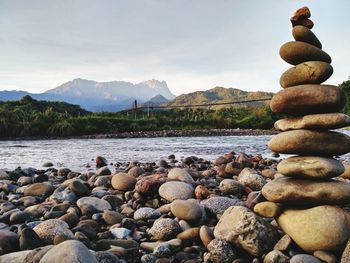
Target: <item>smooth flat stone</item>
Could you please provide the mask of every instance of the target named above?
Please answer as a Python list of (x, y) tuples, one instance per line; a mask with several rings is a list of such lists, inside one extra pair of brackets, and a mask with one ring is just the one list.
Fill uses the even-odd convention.
[(349, 214), (340, 208), (332, 206), (318, 206), (310, 209), (299, 209), (301, 210), (293, 209), (285, 210), (277, 220), (279, 225), (285, 233), (289, 235), (299, 247), (308, 252), (312, 252), (320, 250), (324, 250), (328, 251), (337, 249), (341, 247), (346, 243), (350, 236), (349, 218)]
[(310, 29), (306, 27), (301, 25), (296, 25), (298, 26), (293, 27), (292, 34), (295, 40), (308, 43), (321, 49), (322, 49), (322, 45), (318, 38), (315, 35)]
[(301, 85), (290, 87), (286, 89), (280, 91), (274, 95), (270, 103), (271, 110), (277, 113), (281, 113), (293, 115), (303, 115), (319, 113), (327, 113), (338, 112), (345, 106), (346, 100), (345, 94), (336, 86), (328, 85), (307, 84), (305, 85)]
[(297, 178), (314, 179), (327, 179), (341, 175), (345, 170), (344, 165), (340, 161), (330, 158), (314, 156), (294, 156), (283, 160), (278, 164), (277, 168), (278, 172), (284, 175)]
[(297, 154), (309, 156), (311, 155), (322, 156), (329, 156), (342, 155), (350, 152), (350, 137), (342, 133), (331, 131), (324, 131), (302, 130), (293, 130), (280, 133), (272, 137), (268, 144), (269, 149), (275, 152), (287, 154)]
[(325, 62), (319, 61), (308, 61), (297, 65), (289, 69), (283, 73), (280, 79), (280, 85), (284, 88), (300, 85), (307, 84), (320, 84), (327, 80), (333, 73), (333, 67), (329, 64)]
[(303, 129), (318, 130), (325, 130), (336, 129), (345, 127), (350, 126), (350, 118), (348, 115), (341, 113), (326, 113), (324, 114), (316, 114), (306, 115), (301, 117), (287, 118), (279, 120), (275, 122), (274, 127), (278, 130), (283, 131)]
[(263, 187), (262, 192), (263, 196), (269, 201), (284, 204), (289, 204), (297, 206), (320, 205), (324, 205), (328, 204), (335, 205), (346, 204), (350, 202), (350, 184), (334, 180), (324, 181), (315, 181), (282, 177), (269, 182)]
[(292, 41), (286, 43), (281, 46), (279, 53), (282, 59), (286, 61), (286, 62), (290, 64), (295, 65), (308, 61), (321, 61), (329, 63), (331, 63), (331, 58), (327, 53), (313, 45), (304, 42), (298, 41)]

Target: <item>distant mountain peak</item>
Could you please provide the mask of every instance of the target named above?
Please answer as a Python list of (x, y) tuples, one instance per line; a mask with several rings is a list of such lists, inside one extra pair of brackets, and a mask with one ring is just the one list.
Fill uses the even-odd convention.
[(156, 88), (160, 86), (163, 87), (167, 87), (167, 83), (163, 80), (164, 81), (160, 81), (155, 79), (151, 79), (151, 80), (141, 82), (140, 84), (145, 84), (149, 86), (151, 88)]
[[(269, 97), (272, 97), (273, 93), (263, 92), (250, 92), (234, 88), (215, 87), (204, 91), (198, 91), (186, 94), (182, 94), (175, 99), (166, 104), (172, 106), (176, 106), (198, 104), (221, 103), (225, 103), (234, 101), (238, 99), (247, 100), (257, 99)], [(258, 102), (256, 104), (266, 103), (264, 102)]]
[(170, 101), (169, 100), (165, 98), (165, 97), (160, 94), (159, 94), (155, 96), (148, 101), (147, 101), (143, 104), (146, 106), (150, 105), (154, 106), (158, 106), (166, 103)]

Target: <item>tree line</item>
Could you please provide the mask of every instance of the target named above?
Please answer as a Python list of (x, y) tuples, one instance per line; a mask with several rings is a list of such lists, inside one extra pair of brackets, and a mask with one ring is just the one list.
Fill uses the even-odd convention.
[[(134, 114), (124, 115), (126, 114), (108, 112), (94, 113), (84, 110), (80, 106), (62, 102), (37, 101), (29, 96), (25, 96), (20, 101), (12, 101), (0, 102), (0, 138), (46, 136), (55, 137), (76, 136), (100, 134), (110, 134), (122, 132), (143, 131), (174, 130), (211, 129), (225, 129), (238, 128), (261, 129), (272, 129), (274, 122), (284, 116), (273, 113), (268, 106), (252, 107), (226, 107), (213, 109), (203, 108), (162, 110), (152, 111), (150, 116), (146, 110), (137, 112), (137, 119)], [(350, 93), (350, 79), (339, 85), (348, 97)], [(350, 103), (348, 101), (344, 109), (344, 113), (350, 115)]]

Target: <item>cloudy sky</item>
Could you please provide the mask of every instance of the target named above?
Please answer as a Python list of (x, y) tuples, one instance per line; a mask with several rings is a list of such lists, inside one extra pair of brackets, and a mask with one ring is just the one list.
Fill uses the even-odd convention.
[(151, 79), (165, 80), (173, 93), (178, 94), (220, 86), (250, 90), (279, 91), (279, 76), (290, 66), (279, 58), (278, 52), (280, 45), (292, 39), (290, 17), (297, 8), (307, 5), (310, 9), (315, 26), (313, 30), (323, 44), (323, 49), (331, 55), (335, 72), (328, 83), (337, 84), (347, 79), (350, 75), (350, 48), (349, 19), (350, 0), (311, 0), (307, 1), (283, 0), (108, 0), (0, 0), (0, 90), (20, 89), (35, 92), (41, 92), (78, 77), (100, 81), (122, 80), (136, 82)]

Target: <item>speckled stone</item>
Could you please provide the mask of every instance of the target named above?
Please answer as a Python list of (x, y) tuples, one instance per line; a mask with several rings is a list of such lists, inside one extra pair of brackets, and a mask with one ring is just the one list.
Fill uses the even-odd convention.
[(133, 216), (135, 220), (141, 220), (156, 219), (160, 217), (161, 215), (161, 214), (158, 210), (148, 207), (142, 207), (138, 209), (137, 209), (134, 214)]
[(34, 226), (34, 230), (39, 237), (47, 244), (53, 244), (54, 240), (55, 237), (59, 235), (61, 236), (65, 236), (71, 239), (75, 238), (74, 237), (73, 233), (69, 230), (69, 227), (67, 223), (58, 219), (50, 219), (45, 221), (44, 221), (35, 227)]
[(221, 197), (213, 197), (204, 200), (200, 203), (205, 207), (206, 211), (215, 216), (220, 216), (224, 213), (226, 209), (232, 206), (242, 205), (243, 207), (244, 203), (241, 200), (237, 198)]
[(180, 231), (181, 233), (181, 228), (178, 222), (172, 219), (168, 218), (160, 218), (155, 221), (152, 227), (149, 231), (149, 235), (151, 235), (153, 240), (168, 240), (175, 237)]
[(207, 248), (210, 254), (210, 258), (213, 263), (232, 263), (233, 260), (237, 258), (237, 253), (229, 242), (222, 240), (214, 239), (208, 244)]

